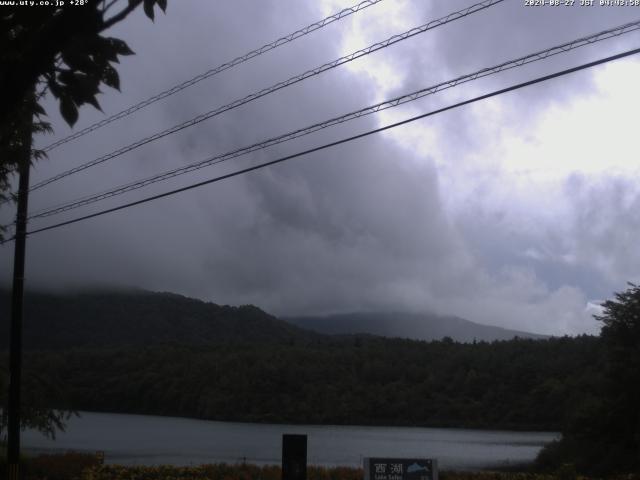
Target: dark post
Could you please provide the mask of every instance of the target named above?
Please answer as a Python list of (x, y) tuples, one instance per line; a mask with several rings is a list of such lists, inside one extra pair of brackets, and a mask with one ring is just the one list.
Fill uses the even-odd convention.
[(282, 480), (306, 480), (307, 454), (307, 436), (298, 434), (284, 434), (282, 446)]
[[(22, 137), (23, 139), (18, 169), (19, 173), (19, 182), (15, 238), (13, 281), (12, 290), (9, 367), (10, 373), (8, 407), (8, 458), (9, 480), (17, 480), (21, 477), (20, 466), (20, 391), (21, 387), (22, 333), (23, 300), (27, 218), (28, 206), (29, 180), (31, 149), (31, 133), (32, 123), (30, 117)], [(31, 113), (27, 114), (31, 117)]]

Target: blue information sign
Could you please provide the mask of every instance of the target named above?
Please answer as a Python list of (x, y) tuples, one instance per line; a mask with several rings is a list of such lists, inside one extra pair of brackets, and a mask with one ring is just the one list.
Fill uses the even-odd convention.
[(437, 460), (433, 459), (397, 458), (365, 458), (364, 461), (365, 480), (438, 480), (437, 465)]

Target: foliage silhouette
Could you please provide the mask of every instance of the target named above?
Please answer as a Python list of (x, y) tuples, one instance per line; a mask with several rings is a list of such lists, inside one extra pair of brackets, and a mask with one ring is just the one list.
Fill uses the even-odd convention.
[(615, 299), (603, 302), (604, 314), (594, 317), (602, 322), (601, 337), (603, 355), (600, 380), (594, 389), (578, 401), (563, 431), (563, 438), (542, 450), (537, 463), (548, 469), (558, 468), (561, 464), (572, 463), (579, 472), (599, 475), (618, 473), (640, 472), (640, 287), (631, 283), (626, 291), (615, 294)]
[[(103, 2), (88, 0), (76, 8), (68, 6), (6, 6), (0, 9), (0, 201), (10, 198), (9, 190), (11, 176), (16, 173), (23, 146), (25, 132), (37, 133), (50, 131), (50, 125), (41, 119), (46, 113), (40, 102), (47, 90), (58, 100), (61, 116), (72, 127), (78, 119), (80, 106), (89, 104), (100, 110), (97, 97), (102, 84), (119, 90), (121, 84), (114, 64), (118, 63), (119, 56), (130, 55), (134, 53), (123, 40), (102, 35), (106, 30), (123, 20), (141, 5), (149, 18), (153, 20), (156, 5), (164, 11), (168, 0), (127, 0), (122, 7), (120, 1)], [(45, 154), (41, 151), (33, 151), (30, 159), (37, 160)], [(30, 126), (35, 115), (35, 123)]]
[[(120, 56), (134, 54), (123, 40), (102, 36), (103, 32), (123, 20), (141, 4), (147, 16), (153, 20), (156, 5), (164, 11), (168, 0), (128, 0), (123, 7), (119, 0), (104, 2), (85, 0), (80, 6), (6, 6), (0, 9), (0, 202), (16, 198), (8, 192), (11, 187), (11, 177), (18, 172), (19, 165), (26, 160), (32, 162), (45, 156), (45, 152), (30, 148), (33, 133), (51, 132), (50, 124), (42, 119), (47, 114), (40, 103), (47, 90), (58, 100), (62, 117), (71, 127), (78, 121), (78, 108), (87, 103), (100, 110), (96, 97), (101, 84), (120, 89), (119, 75), (113, 66)], [(21, 420), (22, 425), (37, 428), (52, 436), (57, 428), (61, 428), (69, 412), (52, 411), (36, 402), (22, 407)], [(3, 397), (2, 414), (0, 418), (0, 433), (6, 419), (6, 401)], [(36, 398), (24, 387), (26, 401)], [(5, 227), (0, 227), (0, 240), (4, 239)]]

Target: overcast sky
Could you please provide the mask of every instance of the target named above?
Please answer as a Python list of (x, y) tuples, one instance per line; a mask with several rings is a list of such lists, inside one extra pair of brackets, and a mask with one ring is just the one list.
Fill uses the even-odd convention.
[[(27, 287), (132, 286), (179, 293), (222, 304), (254, 304), (276, 315), (369, 311), (429, 311), (461, 316), (477, 322), (549, 334), (597, 333), (599, 326), (591, 317), (598, 303), (640, 278), (640, 178), (638, 121), (640, 58), (632, 57), (415, 122), (410, 125), (155, 202), (30, 237), (28, 242)], [(640, 7), (563, 6), (526, 7), (523, 0), (508, 0), (484, 11), (440, 27), (253, 102), (33, 193), (29, 209), (34, 211), (233, 149), (405, 93), (640, 18)], [(47, 105), (56, 136), (36, 139), (41, 146), (259, 46), (355, 3), (351, 0), (302, 1), (298, 0), (170, 0), (167, 12), (152, 23), (139, 11), (108, 33), (127, 41), (136, 54), (120, 64), (122, 92), (106, 91), (99, 97), (105, 113), (84, 107), (73, 131), (63, 123), (53, 102)], [(470, 0), (385, 0), (379, 4), (207, 80), (145, 110), (55, 150), (32, 172), (33, 183), (348, 53), (474, 3)], [(522, 81), (640, 46), (640, 33), (636, 32), (442, 92), (430, 97), (89, 207), (32, 223), (35, 228), (201, 180), (367, 130)], [(10, 279), (13, 247), (0, 247), (3, 282)], [(0, 218), (6, 222), (14, 213), (4, 206)]]

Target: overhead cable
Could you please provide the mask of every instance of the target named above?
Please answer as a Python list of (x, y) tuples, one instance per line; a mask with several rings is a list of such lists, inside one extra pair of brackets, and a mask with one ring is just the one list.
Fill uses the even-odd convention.
[(30, 191), (36, 190), (61, 179), (112, 159), (154, 141), (175, 133), (262, 97), (347, 63), (376, 51), (386, 48), (394, 44), (430, 30), (481, 11), (504, 1), (505, 0), (485, 0), (461, 10), (453, 12), (443, 17), (389, 38), (310, 70), (268, 87), (193, 118), (189, 120), (147, 137), (100, 157), (37, 183), (31, 187)]
[(43, 148), (46, 153), (59, 146), (81, 137), (115, 121), (121, 119), (154, 103), (175, 94), (204, 80), (243, 63), (253, 58), (286, 44), (344, 18), (384, 0), (366, 0), (347, 8), (269, 43), (220, 65), (159, 93), (145, 100), (131, 106), (121, 111), (57, 141)]
[(195, 163), (163, 172), (147, 178), (116, 187), (100, 193), (87, 196), (53, 207), (49, 207), (33, 213), (28, 219), (43, 218), (87, 205), (181, 175), (223, 162), (243, 155), (313, 133), (323, 129), (404, 104), (455, 86), (507, 70), (545, 59), (549, 57), (640, 29), (640, 19), (588, 36), (577, 39), (486, 68), (425, 88), (358, 110), (298, 129), (254, 144), (216, 155)]
[[(466, 105), (536, 84), (609, 62), (640, 53), (640, 47), (625, 52), (537, 78), (508, 87), (445, 107), (419, 115), (382, 127), (303, 151), (250, 167), (193, 184), (122, 205), (29, 231), (27, 234), (31, 235), (58, 228), (125, 209), (207, 185), (263, 168), (359, 139), (431, 116)], [(1, 243), (7, 243), (11, 238)]]

